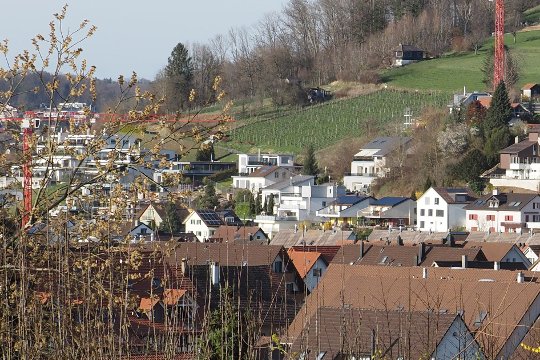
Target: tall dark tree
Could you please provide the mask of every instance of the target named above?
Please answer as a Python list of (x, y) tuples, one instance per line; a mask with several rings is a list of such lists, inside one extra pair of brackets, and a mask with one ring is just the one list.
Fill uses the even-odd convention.
[(274, 195), (272, 194), (270, 194), (267, 199), (266, 208), (266, 214), (269, 215), (273, 215), (273, 211), (275, 203), (274, 202)]
[(183, 207), (179, 204), (171, 201), (164, 204), (165, 215), (159, 227), (159, 230), (165, 233), (175, 234), (179, 233), (183, 231), (182, 220), (180, 217), (181, 214), (180, 211)]
[(317, 175), (319, 171), (317, 161), (315, 157), (315, 153), (313, 145), (309, 145), (306, 150), (306, 152), (303, 167), (303, 174), (306, 175), (312, 175), (316, 176)]
[(197, 204), (199, 209), (212, 209), (218, 206), (219, 204), (218, 198), (216, 194), (214, 183), (211, 181), (206, 181), (204, 189), (204, 194), (198, 199)]
[(259, 215), (262, 211), (262, 205), (261, 196), (261, 192), (259, 191), (255, 196), (255, 214)]
[(512, 115), (511, 105), (505, 83), (501, 82), (497, 87), (493, 95), (489, 109), (487, 111), (483, 124), (485, 136), (489, 136), (493, 130), (503, 127), (507, 127)]
[(213, 144), (210, 142), (206, 143), (203, 143), (197, 151), (196, 156), (196, 161), (210, 161), (215, 160), (215, 154)]
[(180, 110), (185, 108), (187, 104), (189, 93), (190, 92), (193, 78), (193, 71), (194, 71), (191, 57), (189, 56), (187, 48), (182, 43), (178, 43), (172, 51), (168, 59), (168, 63), (165, 68), (165, 74), (167, 81), (167, 97), (168, 95), (167, 107), (172, 111)]

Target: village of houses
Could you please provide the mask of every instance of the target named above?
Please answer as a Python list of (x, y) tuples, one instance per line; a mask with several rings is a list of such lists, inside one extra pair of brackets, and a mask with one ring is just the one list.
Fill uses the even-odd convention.
[[(340, 181), (317, 184), (314, 176), (303, 174), (293, 154), (238, 154), (238, 162), (202, 161), (196, 162), (180, 161), (173, 151), (161, 152), (172, 164), (167, 170), (138, 169), (156, 182), (151, 198), (139, 197), (134, 200), (115, 238), (141, 250), (144, 259), (141, 273), (152, 269), (153, 276), (130, 288), (141, 299), (129, 318), (136, 337), (156, 342), (166, 333), (165, 320), (170, 308), (181, 308), (183, 316), (177, 351), (193, 355), (196, 343), (194, 335), (202, 327), (204, 315), (219, 303), (219, 287), (231, 286), (243, 307), (249, 307), (260, 320), (261, 325), (256, 344), (258, 358), (342, 359), (533, 359), (538, 355), (534, 350), (540, 343), (540, 156), (540, 126), (529, 125), (527, 134), (500, 152), (499, 166), (484, 175), (492, 185), (489, 193), (477, 194), (467, 188), (430, 187), (416, 199), (405, 197), (372, 197), (369, 192), (372, 184), (389, 172), (387, 159), (394, 151), (407, 151), (412, 139), (407, 137), (376, 137), (359, 149), (350, 165), (350, 172)], [(232, 198), (238, 190), (248, 190), (265, 200), (261, 214), (249, 219), (242, 218), (232, 210), (194, 208), (190, 202), (182, 203), (174, 214), (181, 230), (173, 233), (161, 232), (167, 205), (165, 193), (192, 190), (211, 174), (236, 168), (230, 193), (221, 192), (221, 199)], [(121, 138), (109, 137), (105, 148), (82, 168), (90, 176), (95, 170), (95, 162), (106, 161), (109, 149), (124, 149), (126, 163), (139, 150), (136, 137), (126, 136)], [(57, 156), (53, 182), (61, 181), (78, 160), (72, 155)], [(452, 106), (463, 106), (477, 100), (489, 107), (490, 94), (484, 93), (463, 93), (455, 96)], [(86, 139), (97, 135), (71, 135), (67, 130), (56, 134), (60, 142), (74, 148), (84, 146)], [(193, 180), (191, 185), (164, 184), (164, 175), (177, 172)], [(40, 187), (42, 166), (38, 158), (33, 164), (33, 186)], [(3, 177), (0, 182), (3, 193), (15, 192), (8, 186), (18, 179)], [(528, 96), (539, 94), (540, 85), (530, 84), (521, 89)], [(129, 172), (122, 180), (131, 183), (138, 174)], [(516, 115), (527, 110), (520, 104), (513, 104)], [(173, 254), (164, 252), (173, 242)]]

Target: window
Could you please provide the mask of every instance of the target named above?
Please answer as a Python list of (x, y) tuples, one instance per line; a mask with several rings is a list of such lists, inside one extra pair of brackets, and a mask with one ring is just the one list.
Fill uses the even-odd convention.
[(147, 234), (147, 229), (145, 228), (141, 228), (140, 233), (143, 235)]
[(425, 222), (424, 221), (420, 221), (420, 228), (424, 228), (425, 226)]
[(431, 216), (429, 217), (433, 216), (433, 209), (428, 209), (428, 216)]
[(427, 197), (425, 199), (425, 205), (430, 205), (430, 199), (431, 198)]
[(486, 215), (486, 220), (489, 221), (494, 221), (495, 219), (495, 215)]
[(439, 217), (444, 217), (444, 210), (436, 210), (436, 216)]
[(513, 216), (511, 215), (506, 215), (505, 217), (505, 221), (513, 221)]
[(421, 209), (420, 212), (420, 216), (425, 216), (425, 209)]
[(478, 220), (478, 214), (469, 214), (469, 220)]
[(434, 198), (434, 204), (437, 205), (439, 204), (439, 198), (435, 197), (437, 198)]
[(316, 277), (321, 277), (322, 275), (322, 269), (318, 268), (314, 268), (313, 271), (313, 276)]
[(275, 178), (279, 178), (279, 172), (276, 171), (274, 174)]
[(326, 207), (327, 203), (326, 205), (326, 201), (323, 201), (322, 204), (323, 207)]
[(533, 215), (533, 222), (540, 222), (540, 215)]
[(287, 293), (294, 293), (294, 283), (286, 283), (286, 289)]
[(275, 273), (279, 273), (283, 272), (283, 264), (281, 260), (276, 260), (273, 264), (273, 270)]

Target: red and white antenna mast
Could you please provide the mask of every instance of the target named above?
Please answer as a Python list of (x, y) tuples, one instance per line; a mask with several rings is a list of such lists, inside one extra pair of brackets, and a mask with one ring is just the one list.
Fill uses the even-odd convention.
[(30, 219), (30, 215), (32, 211), (32, 173), (31, 168), (32, 158), (30, 142), (31, 141), (33, 120), (34, 114), (31, 112), (27, 112), (22, 122), (23, 138), (23, 200), (24, 206), (22, 218), (22, 228), (24, 229)]
[(493, 86), (494, 90), (498, 86), (501, 81), (504, 81), (505, 53), (504, 44), (504, 20), (505, 16), (504, 12), (504, 0), (495, 0), (495, 44), (494, 63)]

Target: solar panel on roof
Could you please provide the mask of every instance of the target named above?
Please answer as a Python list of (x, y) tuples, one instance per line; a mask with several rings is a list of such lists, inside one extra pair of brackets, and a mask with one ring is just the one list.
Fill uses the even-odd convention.
[(201, 218), (206, 224), (211, 225), (220, 225), (222, 222), (220, 218), (216, 212), (212, 211), (199, 211), (198, 213)]

